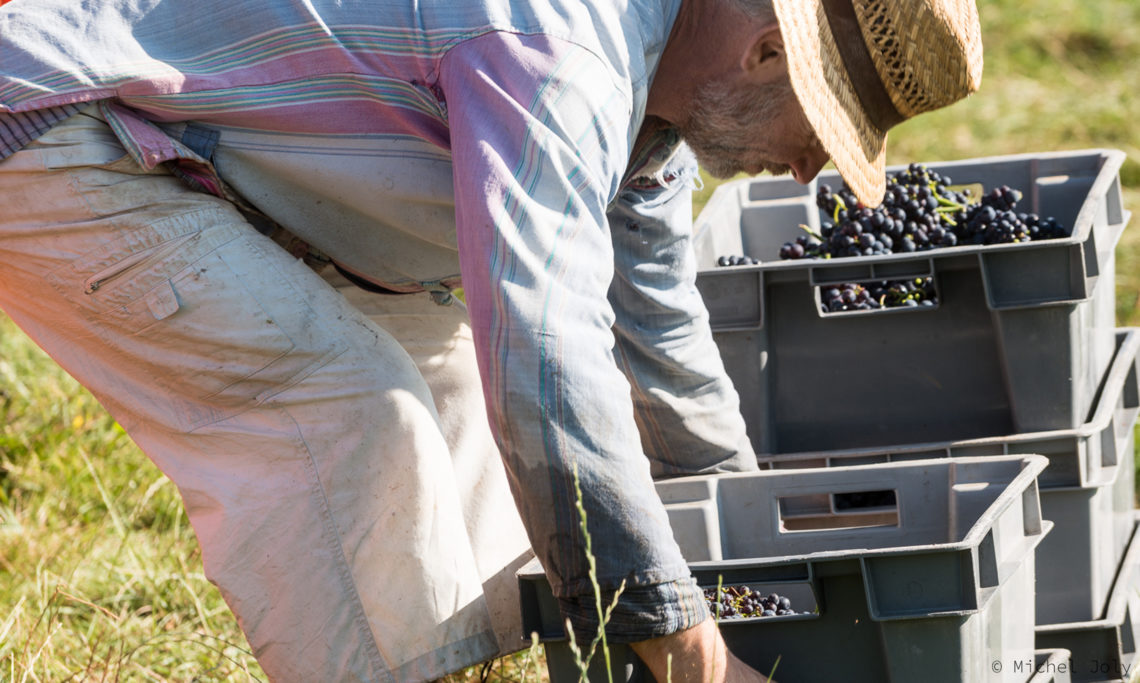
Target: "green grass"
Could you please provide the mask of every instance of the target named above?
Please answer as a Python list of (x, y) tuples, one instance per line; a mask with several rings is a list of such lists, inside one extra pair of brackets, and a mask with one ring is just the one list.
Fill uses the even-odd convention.
[[(41, 353), (5, 318), (0, 315), (0, 681), (224, 681), (265, 680), (217, 590), (204, 579), (196, 543), (175, 490), (85, 391)], [(983, 89), (963, 103), (904, 124), (890, 134), (888, 163), (947, 160), (1002, 154), (1107, 147), (1123, 149), (1129, 157), (1121, 174), (1127, 207), (1140, 207), (1140, 108), (1136, 92), (1140, 78), (1140, 5), (1130, 0), (1077, 3), (1066, 0), (980, 2), (987, 52)], [(1117, 256), (1117, 308), (1119, 325), (1140, 325), (1140, 230), (1126, 231)], [(487, 673), (488, 680), (521, 680), (523, 656), (496, 661)], [(451, 683), (472, 683), (482, 678), (481, 666), (450, 676)], [(695, 202), (699, 210), (716, 185), (709, 180)]]
[(0, 679), (14, 681), (104, 680), (226, 681), (263, 678), (235, 622), (216, 589), (203, 576), (197, 545), (174, 487), (141, 453), (92, 397), (27, 341), (7, 317), (0, 320), (0, 502)]

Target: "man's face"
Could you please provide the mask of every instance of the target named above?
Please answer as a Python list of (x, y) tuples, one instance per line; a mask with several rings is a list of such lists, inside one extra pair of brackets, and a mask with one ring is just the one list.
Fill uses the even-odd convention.
[(776, 175), (792, 172), (798, 182), (809, 183), (828, 160), (828, 156), (806, 119), (792, 90), (790, 82), (786, 78), (778, 83), (748, 88), (724, 81), (709, 82), (698, 90), (689, 125), (681, 127), (681, 132), (703, 168), (714, 177), (727, 178), (741, 172), (753, 175), (766, 171)]

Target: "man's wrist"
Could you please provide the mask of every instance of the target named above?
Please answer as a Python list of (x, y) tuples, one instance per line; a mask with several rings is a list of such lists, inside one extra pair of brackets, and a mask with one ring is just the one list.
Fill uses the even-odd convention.
[(664, 636), (630, 644), (631, 648), (646, 665), (656, 680), (678, 683), (720, 683), (724, 680), (727, 667), (727, 649), (714, 620), (706, 619), (696, 626)]
[(648, 668), (656, 681), (676, 683), (775, 683), (775, 681), (746, 665), (728, 650), (715, 620), (709, 617), (696, 626), (664, 636), (630, 644), (631, 648)]

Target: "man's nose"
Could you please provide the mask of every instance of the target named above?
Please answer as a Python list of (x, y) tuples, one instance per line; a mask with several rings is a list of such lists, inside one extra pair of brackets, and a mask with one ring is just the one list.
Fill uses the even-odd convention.
[(795, 180), (802, 184), (810, 183), (818, 174), (823, 167), (829, 160), (828, 154), (820, 147), (814, 147), (809, 153), (792, 163), (791, 166)]

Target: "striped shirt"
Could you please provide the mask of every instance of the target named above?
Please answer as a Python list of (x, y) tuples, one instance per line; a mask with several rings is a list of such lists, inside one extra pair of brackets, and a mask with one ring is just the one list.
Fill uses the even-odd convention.
[(131, 155), (146, 168), (170, 161), (216, 192), (214, 169), (246, 199), (351, 271), (395, 290), (448, 289), (463, 279), (492, 426), (519, 495), (518, 502), (533, 543), (569, 615), (580, 625), (595, 619), (574, 498), (574, 465), (581, 479), (601, 584), (610, 589), (627, 579), (625, 596), (610, 625), (615, 638), (631, 641), (693, 625), (707, 614), (653, 488), (647, 448), (658, 471), (710, 470), (748, 450), (736, 399), (711, 338), (688, 244), (694, 161), (668, 127), (635, 149), (651, 80), (681, 0), (247, 0), (107, 0), (96, 3), (37, 0), (7, 4), (0, 13), (0, 156), (9, 154), (82, 103), (95, 101)]
[(39, 110), (33, 110), (17, 114), (0, 115), (0, 160), (6, 158), (48, 130), (55, 124), (67, 118), (80, 109), (73, 104)]

